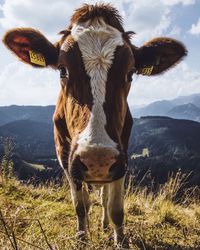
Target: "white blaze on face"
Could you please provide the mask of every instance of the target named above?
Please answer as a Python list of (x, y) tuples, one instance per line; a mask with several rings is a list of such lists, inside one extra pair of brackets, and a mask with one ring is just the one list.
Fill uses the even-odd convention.
[[(105, 129), (106, 121), (106, 116), (104, 112), (103, 105), (105, 101), (106, 89), (106, 84), (107, 80), (108, 72), (113, 62), (114, 57), (114, 53), (117, 47), (123, 45), (123, 41), (121, 32), (114, 28), (108, 25), (100, 18), (93, 20), (93, 22), (89, 21), (81, 24), (76, 24), (72, 27), (71, 34), (75, 41), (77, 41), (81, 52), (86, 72), (90, 77), (90, 82), (93, 99), (93, 104), (89, 121), (87, 127), (80, 133), (78, 141), (78, 147), (77, 151), (84, 151), (91, 147), (99, 147), (97, 146), (105, 147), (116, 148), (116, 143), (110, 138)], [(66, 50), (67, 44), (64, 43), (61, 48), (62, 50)]]

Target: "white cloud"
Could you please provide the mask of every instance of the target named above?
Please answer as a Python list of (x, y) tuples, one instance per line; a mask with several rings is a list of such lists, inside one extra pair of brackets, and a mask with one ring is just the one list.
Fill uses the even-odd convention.
[(190, 5), (195, 4), (195, 1), (197, 0), (162, 0), (163, 3), (167, 5), (174, 6), (172, 5), (180, 4), (180, 3), (184, 5)]
[(180, 36), (181, 32), (181, 28), (179, 26), (175, 25), (168, 34), (167, 36), (176, 36), (174, 37)]
[(164, 74), (159, 76), (149, 77), (140, 76), (133, 84), (129, 97), (129, 102), (132, 106), (135, 105), (147, 104), (156, 100), (171, 99), (175, 98), (179, 96), (188, 95), (195, 93), (200, 93), (200, 73), (190, 68), (185, 62), (182, 62), (174, 68), (170, 70)]
[(49, 1), (43, 0), (38, 1), (32, 0), (6, 0), (2, 8), (3, 16), (0, 20), (0, 23), (4, 29), (7, 29), (15, 27), (32, 27), (40, 30), (49, 36), (55, 38), (56, 34), (67, 26), (71, 15), (75, 7), (79, 6), (80, 1), (78, 0), (69, 1), (61, 0), (53, 1), (55, 0), (47, 0)]
[(196, 24), (192, 24), (192, 26), (190, 30), (189, 31), (191, 34), (196, 35), (200, 35), (200, 18), (199, 18)]
[(2, 71), (0, 73), (0, 90), (1, 88), (0, 97), (0, 105), (9, 105), (13, 104), (28, 105), (26, 104), (34, 105), (38, 104), (42, 105), (55, 104), (58, 93), (60, 87), (59, 80), (59, 73), (51, 69), (35, 69), (30, 66), (26, 65), (21, 62), (15, 62), (7, 65), (3, 67)]
[(133, 1), (129, 2), (129, 7), (126, 14), (125, 21), (126, 28), (129, 30), (133, 30), (136, 32), (136, 36), (133, 40), (136, 45), (140, 45), (146, 41), (152, 38), (152, 37), (162, 35), (165, 30), (169, 27), (171, 22), (170, 15), (170, 8), (163, 3), (162, 1), (158, 0), (143, 0), (139, 1)]

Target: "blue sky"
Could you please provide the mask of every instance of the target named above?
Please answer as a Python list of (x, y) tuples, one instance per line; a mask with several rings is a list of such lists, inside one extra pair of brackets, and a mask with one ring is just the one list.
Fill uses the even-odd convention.
[[(145, 76), (134, 77), (132, 87), (128, 99), (131, 106), (138, 105), (147, 104), (156, 100), (171, 99), (181, 95), (187, 95), (195, 93), (200, 93), (200, 65), (199, 61), (200, 55), (200, 0), (117, 0), (113, 1), (109, 1), (119, 10), (124, 19), (124, 25), (126, 30), (134, 30), (136, 34), (132, 41), (135, 45), (139, 46), (156, 36), (165, 36), (172, 37), (181, 41), (185, 44), (188, 50), (188, 55), (186, 59), (174, 68), (162, 75), (157, 77), (143, 77)], [(0, 51), (1, 55), (0, 66), (0, 106), (13, 104), (24, 105), (42, 105), (55, 104), (60, 87), (59, 80), (59, 73), (49, 69), (34, 69), (20, 62), (0, 42)], [(72, 14), (74, 9), (80, 6), (85, 1), (79, 0), (42, 0), (38, 1), (32, 0), (0, 0), (0, 34), (1, 38), (8, 29), (16, 27), (31, 27), (41, 30), (53, 43), (59, 39), (58, 32), (67, 26), (69, 19)], [(88, 0), (89, 4), (95, 1)]]

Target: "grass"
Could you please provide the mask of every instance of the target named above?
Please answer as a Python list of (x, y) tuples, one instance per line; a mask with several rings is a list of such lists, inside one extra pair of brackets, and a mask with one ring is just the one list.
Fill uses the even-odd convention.
[[(15, 180), (10, 180), (5, 183), (0, 183), (0, 208), (1, 212), (0, 217), (4, 220), (0, 220), (0, 249), (21, 249), (25, 250), (44, 249), (53, 249), (57, 250), (74, 249), (82, 249), (83, 245), (75, 238), (76, 228), (76, 218), (71, 201), (69, 187), (65, 185), (58, 187), (52, 185), (39, 187), (35, 188), (30, 185), (23, 185)], [(183, 179), (181, 175), (179, 174), (169, 180), (156, 194), (144, 188), (133, 188), (129, 186), (125, 196), (125, 226), (126, 232), (129, 237), (131, 249), (145, 249), (149, 250), (154, 249), (188, 249), (200, 249), (200, 202), (193, 196), (186, 193), (182, 195), (181, 199), (177, 200), (177, 193), (181, 187)], [(84, 249), (114, 249), (112, 243), (111, 235), (112, 230), (107, 233), (103, 233), (101, 229), (101, 210), (99, 192), (95, 189), (91, 196), (93, 203), (90, 212), (90, 216), (89, 239)]]

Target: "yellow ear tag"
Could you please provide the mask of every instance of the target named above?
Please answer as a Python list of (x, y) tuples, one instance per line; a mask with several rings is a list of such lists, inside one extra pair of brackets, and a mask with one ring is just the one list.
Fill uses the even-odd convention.
[(30, 50), (29, 52), (30, 60), (31, 63), (45, 67), (46, 65), (45, 59), (42, 54), (38, 53), (34, 51)]
[(152, 65), (151, 67), (147, 67), (143, 68), (141, 73), (143, 74), (141, 75), (151, 75), (152, 72), (154, 67)]

